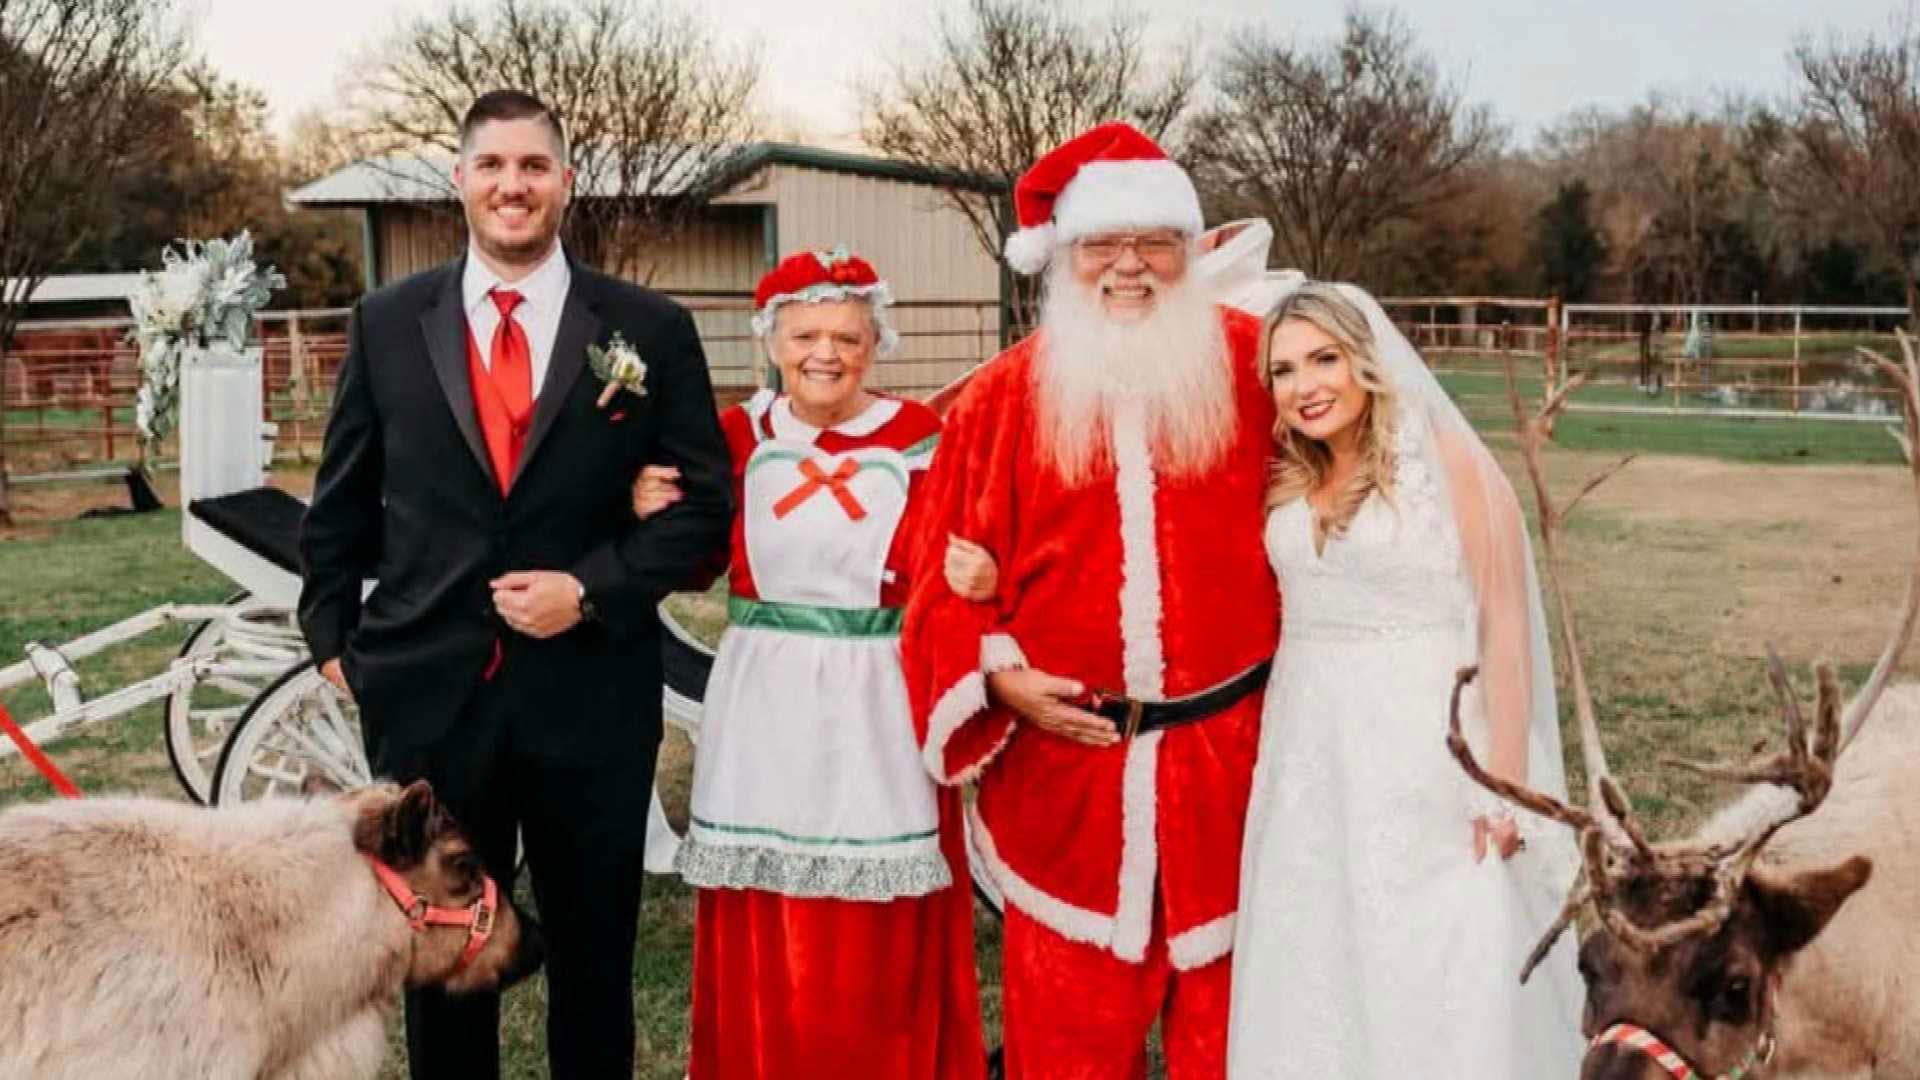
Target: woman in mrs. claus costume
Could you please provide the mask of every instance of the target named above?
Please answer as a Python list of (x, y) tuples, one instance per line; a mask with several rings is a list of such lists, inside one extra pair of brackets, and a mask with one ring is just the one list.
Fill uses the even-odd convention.
[[(790, 255), (760, 282), (753, 325), (781, 374), (785, 394), (764, 391), (723, 414), (736, 502), (729, 571), (729, 624), (712, 669), (695, 763), (689, 830), (675, 865), (698, 889), (689, 1075), (695, 1080), (756, 1077), (971, 1078), (984, 1075), (969, 891), (957, 793), (936, 788), (921, 766), (901, 666), (898, 631), (918, 545), (914, 527), (919, 493), (938, 438), (939, 420), (926, 406), (864, 389), (875, 357), (892, 351), (899, 339), (885, 319), (889, 290), (866, 261), (837, 251)], [(636, 510), (654, 513), (677, 498), (670, 470), (651, 469), (636, 489)]]

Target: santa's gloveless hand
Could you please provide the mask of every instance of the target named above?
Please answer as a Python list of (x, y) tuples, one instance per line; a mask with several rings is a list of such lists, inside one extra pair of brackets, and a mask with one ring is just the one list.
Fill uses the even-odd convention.
[(1105, 718), (1069, 703), (1085, 694), (1084, 687), (1076, 681), (1029, 669), (1017, 669), (993, 673), (987, 676), (988, 693), (993, 701), (1017, 714), (1021, 719), (1051, 734), (1090, 746), (1112, 746), (1120, 740), (1113, 724)]

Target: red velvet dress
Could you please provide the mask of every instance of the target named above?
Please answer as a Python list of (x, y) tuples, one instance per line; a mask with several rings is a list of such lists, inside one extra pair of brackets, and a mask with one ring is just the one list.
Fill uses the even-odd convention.
[(676, 864), (698, 891), (689, 1076), (695, 1080), (804, 1077), (924, 1079), (983, 1077), (984, 1056), (973, 952), (972, 905), (957, 792), (935, 787), (921, 766), (899, 660), (898, 627), (914, 563), (918, 495), (940, 424), (932, 412), (919, 404), (884, 397), (858, 417), (823, 432), (799, 423), (782, 401), (765, 394), (722, 417), (734, 464), (736, 510), (730, 567), (730, 626), (717, 657), (696, 759), (692, 823)]

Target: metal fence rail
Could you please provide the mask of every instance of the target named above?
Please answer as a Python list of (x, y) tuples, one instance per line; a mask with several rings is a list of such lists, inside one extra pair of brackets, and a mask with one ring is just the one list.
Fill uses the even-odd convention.
[[(139, 381), (138, 352), (127, 338), (132, 320), (121, 318), (20, 323), (6, 359), (3, 406), (8, 415), (4, 440), (9, 475), (82, 473), (106, 463), (134, 460), (139, 455), (133, 408)], [(316, 456), (347, 344), (350, 309), (262, 312), (256, 319), (256, 338), (263, 350), (266, 419), (279, 424), (279, 453), (305, 461)], [(998, 350), (1000, 315), (998, 300), (946, 301), (897, 302), (889, 314), (902, 339), (898, 353), (877, 363), (870, 380), (875, 389), (921, 397), (946, 384)], [(707, 295), (679, 297), (694, 316), (719, 400), (737, 400), (765, 381), (765, 361), (750, 329), (751, 295)]]

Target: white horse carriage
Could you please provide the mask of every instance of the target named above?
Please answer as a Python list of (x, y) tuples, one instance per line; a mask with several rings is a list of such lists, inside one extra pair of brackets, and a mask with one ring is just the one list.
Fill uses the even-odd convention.
[[(154, 701), (166, 701), (165, 739), (168, 756), (184, 789), (197, 803), (216, 804), (297, 792), (310, 775), (349, 787), (371, 780), (356, 708), (317, 671), (294, 617), (301, 581), (297, 536), (305, 505), (299, 498), (267, 484), (274, 427), (263, 420), (262, 351), (214, 343), (181, 365), (179, 442), (182, 539), (189, 551), (233, 581), (239, 591), (221, 605), (164, 604), (62, 645), (28, 644), (24, 660), (0, 670), (0, 691), (39, 679), (52, 698), (52, 712), (23, 727), (32, 742), (45, 745), (86, 726), (117, 718)], [(168, 670), (89, 701), (73, 663), (176, 622), (194, 627)], [(668, 720), (694, 735), (712, 654), (663, 613), (664, 707)], [(656, 795), (650, 827), (651, 866), (669, 866), (673, 843)], [(20, 752), (12, 742), (0, 739), (0, 759)]]
[[(0, 691), (39, 679), (52, 699), (52, 713), (24, 726), (29, 739), (44, 746), (82, 727), (122, 716), (155, 700), (166, 701), (166, 750), (182, 786), (196, 802), (214, 802), (223, 747), (267, 688), (306, 660), (304, 644), (291, 615), (300, 584), (292, 541), (303, 505), (295, 498), (264, 486), (272, 430), (262, 419), (259, 349), (243, 353), (215, 345), (196, 358), (184, 380), (180, 453), (182, 499), (193, 508), (183, 516), (183, 539), (191, 551), (233, 580), (240, 590), (223, 605), (164, 604), (60, 646), (28, 643), (25, 660), (0, 670)], [(177, 622), (194, 627), (168, 670), (88, 701), (73, 663)], [(11, 742), (0, 744), (0, 758), (19, 752)]]

